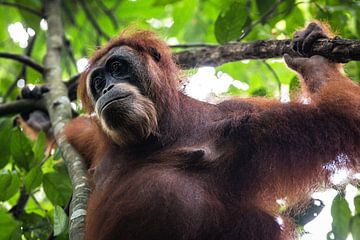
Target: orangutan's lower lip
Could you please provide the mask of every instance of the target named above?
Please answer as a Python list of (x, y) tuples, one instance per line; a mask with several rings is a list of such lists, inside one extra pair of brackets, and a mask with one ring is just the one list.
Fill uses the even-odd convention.
[(126, 98), (130, 96), (132, 94), (125, 94), (121, 96), (117, 96), (117, 97), (110, 100), (106, 102), (100, 110), (100, 115), (104, 109), (110, 105), (115, 102)]

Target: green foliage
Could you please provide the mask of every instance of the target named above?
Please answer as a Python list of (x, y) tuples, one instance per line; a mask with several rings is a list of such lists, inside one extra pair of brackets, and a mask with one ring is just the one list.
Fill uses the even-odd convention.
[(51, 202), (55, 205), (60, 205), (64, 206), (69, 200), (71, 196), (72, 191), (71, 190), (71, 186), (70, 182), (69, 182), (66, 174), (58, 172), (53, 172), (45, 174), (44, 173), (43, 180), (43, 185), (46, 195)]
[(360, 214), (360, 196), (356, 196), (354, 199), (355, 213), (356, 214)]
[(0, 201), (5, 201), (9, 199), (14, 195), (15, 195), (18, 190), (20, 185), (20, 181), (18, 176), (16, 172), (13, 172), (13, 173), (9, 171), (10, 172), (1, 173), (0, 176), (0, 190), (1, 194), (0, 197)]
[(40, 132), (37, 137), (37, 139), (33, 145), (32, 150), (34, 154), (33, 160), (34, 158), (34, 164), (37, 165), (41, 163), (41, 162), (45, 157), (45, 152), (46, 136), (44, 132)]
[(165, 6), (165, 5), (174, 3), (179, 1), (181, 0), (156, 0), (153, 4), (153, 6)]
[(358, 214), (352, 218), (351, 223), (350, 229), (353, 239), (354, 240), (360, 240), (360, 215)]
[(0, 235), (0, 239), (11, 239), (11, 238), (14, 234), (15, 230), (19, 229), (18, 228), (18, 224), (16, 220), (8, 213), (2, 209), (0, 209), (0, 224), (1, 228)]
[(27, 174), (24, 179), (24, 185), (27, 192), (29, 193), (34, 189), (39, 186), (40, 186), (41, 182), (42, 182), (43, 174), (40, 166), (35, 166), (37, 167), (33, 167)]
[(248, 17), (245, 4), (245, 1), (240, 1), (236, 0), (227, 5), (223, 11), (221, 11), (215, 23), (215, 34), (216, 38), (219, 43), (223, 44), (231, 40), (234, 40), (239, 37), (242, 32)]
[(334, 234), (335, 238), (335, 239), (344, 240), (346, 239), (350, 229), (349, 230), (349, 225), (351, 217), (351, 211), (347, 202), (339, 193), (334, 199), (332, 205), (331, 210), (331, 214), (333, 218), (332, 229), (332, 233)]
[[(47, 239), (50, 234), (56, 228), (53, 228), (53, 221), (57, 227), (56, 231), (61, 239), (67, 239), (66, 230), (67, 225), (63, 225), (67, 218), (63, 216), (63, 212), (59, 210), (60, 206), (65, 206), (68, 202), (71, 196), (72, 190), (68, 175), (64, 164), (58, 154), (56, 161), (53, 157), (47, 158), (44, 153), (46, 142), (46, 137), (43, 132), (39, 133), (35, 141), (30, 141), (20, 128), (17, 127), (13, 128), (12, 119), (8, 118), (4, 118), (0, 120), (0, 138), (1, 142), (0, 147), (3, 154), (0, 159), (2, 167), (0, 171), (0, 223), (1, 227), (0, 236), (0, 240), (4, 239)], [(22, 214), (15, 218), (4, 207), (3, 202), (15, 207), (17, 202), (25, 193), (29, 198)], [(55, 215), (57, 217), (56, 221), (52, 219)], [(56, 213), (53, 209), (57, 206)], [(52, 212), (56, 214), (48, 214)]]
[(55, 205), (54, 218), (54, 236), (57, 236), (65, 232), (68, 226), (68, 217), (67, 215), (61, 207), (57, 205), (56, 207)]
[(277, 1), (275, 0), (256, 0), (256, 4), (259, 14), (262, 16), (268, 12), (266, 11), (269, 11)]
[(15, 128), (12, 133), (11, 136), (11, 145), (10, 147), (12, 156), (15, 164), (19, 167), (28, 171), (32, 165), (32, 164), (34, 160), (34, 154), (32, 150), (30, 142), (20, 128)]

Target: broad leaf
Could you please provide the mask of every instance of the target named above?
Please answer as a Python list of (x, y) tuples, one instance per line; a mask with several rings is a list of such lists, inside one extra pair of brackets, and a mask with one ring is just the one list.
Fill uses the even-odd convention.
[(56, 172), (50, 172), (52, 173), (48, 173), (43, 176), (43, 185), (45, 193), (48, 198), (54, 205), (58, 205), (63, 206), (67, 203), (71, 196), (72, 192), (72, 190), (70, 182), (67, 175)]
[(38, 166), (36, 166), (31, 169), (25, 177), (24, 183), (26, 191), (29, 193), (35, 188), (39, 186), (41, 184), (43, 175), (40, 167)]
[(355, 213), (356, 214), (360, 214), (360, 195), (359, 195), (354, 198)]
[(17, 221), (8, 213), (3, 210), (0, 209), (0, 224), (1, 228), (0, 233), (0, 239), (11, 239), (12, 236), (15, 230), (17, 229), (18, 225)]
[(68, 217), (64, 211), (60, 206), (56, 205), (55, 207), (54, 214), (54, 236), (57, 236), (64, 232), (66, 230), (68, 221)]
[(340, 239), (338, 240), (346, 239), (349, 233), (349, 224), (351, 217), (351, 211), (347, 202), (343, 197), (338, 194), (334, 199), (332, 205), (331, 210), (331, 214), (333, 218), (332, 227), (332, 231), (335, 237), (335, 239)]
[(233, 1), (225, 10), (220, 13), (215, 23), (215, 34), (216, 38), (219, 43), (223, 44), (229, 41), (234, 40), (240, 36), (242, 32), (246, 22), (248, 18), (248, 11), (246, 10), (245, 1)]
[(11, 151), (15, 164), (21, 168), (22, 168), (28, 171), (29, 170), (31, 165), (32, 165), (34, 153), (32, 151), (31, 145), (29, 140), (22, 131), (18, 128), (17, 128), (13, 131), (11, 139)]
[(45, 154), (46, 136), (44, 132), (42, 130), (38, 135), (36, 140), (33, 146), (34, 158), (34, 164), (41, 163), (42, 159), (43, 160), (45, 156)]
[(0, 174), (0, 201), (5, 201), (9, 199), (14, 195), (15, 195), (17, 191), (18, 191), (20, 186), (20, 182), (19, 178), (16, 173), (7, 172), (9, 173), (4, 173)]
[(358, 214), (352, 218), (351, 221), (351, 232), (353, 239), (354, 240), (360, 240), (360, 214)]

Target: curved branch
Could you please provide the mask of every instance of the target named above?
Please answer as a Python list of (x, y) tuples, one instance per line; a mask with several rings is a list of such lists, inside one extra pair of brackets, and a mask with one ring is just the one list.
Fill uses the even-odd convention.
[(275, 70), (265, 61), (267, 60), (262, 60), (262, 62), (271, 73), (274, 77), (276, 81), (278, 87), (279, 93), (281, 90), (281, 81)]
[(44, 104), (42, 100), (26, 99), (22, 99), (4, 104), (0, 104), (0, 117), (8, 115), (17, 114), (26, 111), (30, 111), (38, 109), (44, 110), (45, 108)]
[(101, 28), (92, 14), (86, 1), (82, 0), (79, 0), (79, 2), (83, 9), (86, 15), (90, 22), (93, 26), (98, 34), (98, 35), (103, 36), (106, 40), (110, 40), (110, 38)]
[[(207, 47), (179, 52), (174, 55), (176, 62), (184, 69), (194, 68), (204, 66), (211, 66), (215, 67), (225, 63), (248, 59), (264, 59), (281, 57), (286, 53), (292, 56), (300, 56), (292, 50), (291, 39), (285, 40), (262, 40), (244, 43), (230, 43), (213, 47)], [(360, 41), (354, 40), (336, 38), (334, 39), (322, 39), (314, 43), (312, 51), (309, 54), (309, 56), (316, 55), (321, 55), (334, 61), (344, 63), (350, 60), (360, 61)]]
[(30, 13), (39, 17), (43, 17), (43, 16), (42, 12), (38, 10), (19, 3), (15, 3), (6, 1), (0, 1), (0, 5), (2, 5), (12, 7), (18, 8), (18, 9), (26, 11)]
[[(17, 83), (17, 81), (21, 78), (22, 78), (26, 81), (27, 80), (26, 73), (27, 73), (26, 69), (27, 65), (25, 64), (23, 64), (21, 68), (20, 72), (3, 96), (3, 102), (5, 102), (8, 96), (15, 90)], [(30, 57), (31, 57), (32, 52), (35, 44), (34, 45), (37, 35), (34, 35), (34, 37), (30, 39), (30, 42), (28, 46), (25, 51), (25, 56)]]
[(15, 54), (4, 52), (0, 52), (0, 58), (5, 58), (15, 60), (22, 63), (26, 65), (43, 74), (44, 72), (44, 67), (31, 58), (26, 56)]
[(100, 8), (106, 15), (110, 20), (112, 23), (114, 29), (118, 29), (119, 28), (118, 19), (117, 21), (116, 17), (111, 9), (107, 8), (105, 4), (101, 1), (96, 1), (96, 2)]

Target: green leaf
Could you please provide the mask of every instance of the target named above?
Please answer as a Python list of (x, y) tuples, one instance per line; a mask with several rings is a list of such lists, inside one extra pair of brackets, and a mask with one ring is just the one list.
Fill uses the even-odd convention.
[(164, 6), (168, 4), (172, 4), (176, 2), (180, 1), (182, 0), (155, 0), (153, 4), (153, 6)]
[(263, 16), (276, 2), (276, 0), (256, 0), (257, 8), (261, 16)]
[(300, 87), (301, 87), (300, 82), (296, 76), (295, 76), (291, 79), (290, 83), (289, 90), (293, 92), (298, 91), (299, 91)]
[(19, 178), (16, 173), (7, 172), (9, 173), (4, 173), (0, 174), (0, 201), (5, 201), (9, 199), (14, 195), (15, 195), (17, 191), (18, 191), (20, 186), (20, 182)]
[(261, 87), (259, 88), (258, 88), (251, 92), (251, 95), (254, 96), (259, 96), (263, 97), (268, 95), (268, 92), (266, 88), (265, 87)]
[(31, 169), (25, 177), (24, 183), (26, 191), (29, 193), (35, 188), (37, 187), (41, 184), (43, 175), (41, 170), (40, 166), (36, 166)]
[(68, 221), (68, 217), (64, 211), (60, 206), (56, 205), (55, 207), (54, 214), (54, 236), (57, 236), (64, 232), (66, 230)]
[(71, 196), (72, 192), (72, 190), (70, 182), (67, 175), (66, 175), (62, 173), (54, 172), (50, 172), (52, 173), (48, 173), (43, 176), (43, 185), (45, 193), (48, 198), (54, 205), (58, 205), (63, 206), (67, 203)]
[(32, 165), (34, 153), (33, 153), (29, 139), (28, 139), (22, 131), (18, 128), (16, 128), (13, 132), (11, 139), (11, 152), (16, 165), (28, 171), (29, 170), (31, 165)]
[(359, 195), (354, 198), (355, 213), (356, 214), (360, 214), (360, 195)]
[(45, 153), (46, 137), (46, 136), (44, 132), (42, 131), (38, 134), (37, 139), (34, 144), (32, 149), (34, 153), (34, 164), (35, 164), (39, 163), (39, 165), (44, 158), (45, 157)]
[(0, 210), (0, 224), (1, 228), (0, 235), (0, 239), (11, 239), (12, 236), (16, 230), (18, 226), (18, 224), (16, 220), (8, 213), (3, 210)]
[(293, 34), (297, 29), (298, 31), (299, 26), (303, 26), (305, 25), (305, 21), (303, 13), (298, 7), (294, 7), (294, 8), (288, 16), (287, 15), (286, 22), (286, 32), (290, 34)]
[(352, 218), (351, 221), (351, 232), (353, 239), (354, 240), (360, 240), (360, 214), (358, 214)]
[(11, 135), (12, 126), (12, 122), (10, 118), (5, 118), (0, 120), (0, 164), (0, 168), (2, 168), (9, 162), (11, 154), (10, 149), (10, 141), (8, 140)]
[(349, 225), (351, 217), (351, 211), (347, 202), (342, 196), (338, 194), (334, 199), (331, 208), (331, 214), (333, 219), (332, 226), (332, 231), (335, 237), (335, 239), (344, 240), (346, 239), (349, 233)]
[(240, 36), (246, 23), (249, 16), (244, 1), (238, 1), (234, 0), (228, 7), (228, 8), (221, 12), (218, 17), (215, 23), (215, 34), (216, 38), (219, 43), (223, 44), (229, 41), (234, 40)]

